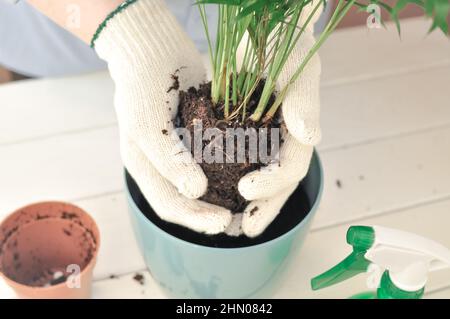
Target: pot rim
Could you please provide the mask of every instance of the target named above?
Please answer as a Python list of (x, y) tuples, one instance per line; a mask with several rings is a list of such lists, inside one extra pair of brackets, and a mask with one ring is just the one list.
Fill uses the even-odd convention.
[[(96, 265), (101, 242), (100, 232), (98, 226), (93, 217), (80, 207), (70, 203), (61, 201), (51, 201), (44, 201), (36, 202), (29, 204), (17, 209), (11, 213), (6, 216), (0, 223), (0, 227), (11, 218), (12, 218), (16, 215), (21, 213), (21, 211), (33, 206), (61, 204), (72, 206), (74, 208), (91, 220), (93, 225), (94, 229), (98, 235), (95, 239), (96, 239), (96, 247), (94, 255), (89, 262), (83, 269), (79, 274), (80, 278), (82, 277), (92, 270)], [(21, 289), (33, 290), (43, 292), (56, 289), (61, 288), (66, 284), (66, 281), (52, 286), (46, 287), (36, 287), (23, 284), (16, 281), (8, 277), (7, 275), (0, 271), (0, 274), (4, 281), (11, 287), (17, 287)], [(59, 218), (51, 217), (48, 219), (61, 219)], [(34, 222), (23, 224), (28, 226)], [(37, 223), (43, 220), (36, 220)]]
[(125, 190), (128, 202), (132, 207), (133, 210), (138, 211), (140, 215), (145, 221), (145, 223), (156, 229), (161, 234), (172, 239), (181, 244), (195, 248), (217, 251), (227, 252), (233, 252), (257, 248), (260, 247), (273, 245), (287, 237), (298, 230), (301, 227), (312, 217), (312, 212), (316, 211), (319, 205), (322, 196), (324, 183), (322, 162), (321, 161), (316, 150), (314, 150), (312, 160), (315, 160), (317, 164), (317, 169), (319, 177), (319, 188), (314, 202), (309, 211), (302, 221), (290, 230), (275, 238), (265, 242), (249, 246), (227, 248), (206, 246), (190, 242), (179, 238), (165, 231), (150, 221), (138, 207), (132, 197), (125, 177)]

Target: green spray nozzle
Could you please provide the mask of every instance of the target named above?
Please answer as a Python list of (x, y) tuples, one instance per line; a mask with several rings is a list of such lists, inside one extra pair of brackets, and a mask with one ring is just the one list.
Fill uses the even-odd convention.
[(352, 245), (353, 249), (353, 252), (337, 265), (320, 275), (311, 280), (311, 285), (313, 290), (317, 290), (339, 283), (359, 274), (366, 272), (371, 262), (365, 258), (366, 251), (371, 248), (375, 240), (375, 232), (372, 227), (362, 226), (353, 226), (348, 229), (346, 238), (348, 244)]
[(363, 250), (367, 250), (372, 247), (375, 240), (375, 233), (374, 228), (367, 226), (352, 226), (348, 229), (346, 237), (347, 243), (351, 245), (354, 249)]

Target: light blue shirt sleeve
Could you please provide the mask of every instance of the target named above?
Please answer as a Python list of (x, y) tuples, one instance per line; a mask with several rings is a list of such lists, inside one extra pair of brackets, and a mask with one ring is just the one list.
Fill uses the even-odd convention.
[[(80, 73), (98, 70), (106, 68), (105, 63), (97, 57), (96, 53), (91, 48), (68, 32), (59, 27), (35, 10), (24, 1), (20, 1), (17, 5), (10, 5), (11, 2), (16, 2), (16, 0), (0, 0), (0, 64), (10, 69), (22, 74), (37, 77), (56, 76)], [(166, 0), (168, 6), (202, 52), (207, 52), (207, 44), (198, 10), (193, 0)], [(217, 19), (217, 13), (214, 7), (210, 7), (207, 14), (211, 22)]]

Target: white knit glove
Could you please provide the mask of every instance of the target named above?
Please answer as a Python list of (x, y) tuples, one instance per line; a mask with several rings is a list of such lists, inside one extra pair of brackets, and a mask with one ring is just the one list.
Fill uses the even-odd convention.
[[(166, 7), (163, 0), (140, 0), (126, 7), (110, 19), (95, 42), (95, 48), (99, 56), (108, 62), (109, 69), (116, 86), (115, 104), (119, 125), (122, 157), (126, 167), (155, 211), (163, 220), (185, 226), (198, 232), (213, 234), (223, 232), (231, 220), (231, 213), (226, 209), (197, 200), (207, 190), (207, 179), (202, 170), (182, 144), (174, 130), (173, 120), (177, 113), (179, 98), (178, 89), (185, 90), (205, 81), (205, 72), (200, 55), (191, 41)], [(175, 85), (178, 77), (179, 88)]]
[[(252, 237), (260, 235), (275, 218), (279, 214), (280, 210), (299, 183), (307, 174), (313, 151), (313, 147), (320, 141), (321, 135), (319, 121), (319, 110), (320, 106), (319, 93), (321, 66), (319, 57), (317, 53), (311, 60), (301, 75), (291, 87), (282, 105), (282, 115), (288, 131), (283, 137), (284, 141), (280, 150), (279, 163), (275, 163), (256, 171), (249, 173), (240, 180), (238, 187), (242, 196), (248, 200), (252, 201), (246, 208), (242, 217), (242, 230), (247, 236)], [(323, 10), (319, 9), (314, 16), (291, 55), (277, 83), (278, 89), (283, 88), (291, 78), (315, 42), (313, 34), (313, 26)], [(302, 25), (313, 6), (304, 9), (300, 22)], [(312, 5), (316, 5), (316, 1), (312, 1)]]

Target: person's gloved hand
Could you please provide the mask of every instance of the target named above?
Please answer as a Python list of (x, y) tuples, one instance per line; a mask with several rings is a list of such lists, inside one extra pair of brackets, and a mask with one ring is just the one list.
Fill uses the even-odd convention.
[(185, 226), (196, 231), (211, 234), (222, 233), (231, 221), (231, 213), (224, 208), (209, 204), (195, 199), (204, 194), (207, 188), (207, 179), (202, 170), (182, 144), (175, 133), (173, 120), (177, 113), (179, 98), (178, 89), (185, 90), (205, 81), (205, 72), (200, 55), (191, 41), (166, 7), (163, 0), (139, 1), (125, 7), (110, 19), (95, 41), (95, 48), (100, 57), (107, 61), (111, 75), (116, 85), (115, 104), (119, 125), (122, 157), (126, 167), (157, 214), (164, 220)]
[[(291, 87), (282, 105), (282, 115), (288, 132), (283, 135), (284, 142), (280, 147), (279, 163), (274, 163), (257, 171), (249, 173), (240, 180), (238, 187), (242, 196), (251, 202), (246, 208), (242, 217), (242, 230), (247, 236), (252, 237), (259, 236), (277, 216), (286, 201), (307, 173), (313, 152), (313, 147), (320, 141), (321, 135), (319, 121), (319, 87), (321, 68), (320, 60), (317, 53), (311, 60), (298, 79)], [(313, 25), (317, 20), (322, 10), (318, 9), (286, 64), (277, 83), (279, 89), (286, 85), (315, 42), (313, 34)], [(313, 6), (304, 9), (300, 23), (304, 22)]]

